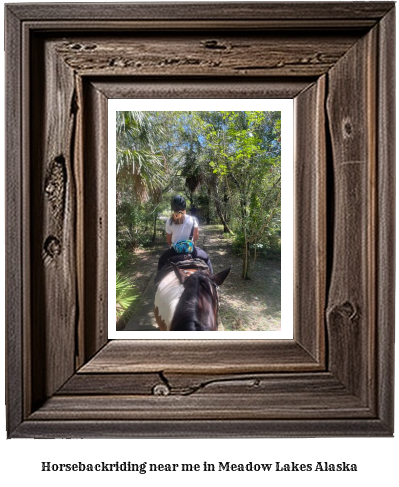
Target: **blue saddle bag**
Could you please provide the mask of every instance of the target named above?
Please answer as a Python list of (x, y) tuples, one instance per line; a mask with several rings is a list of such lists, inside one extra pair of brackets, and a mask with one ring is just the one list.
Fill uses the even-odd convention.
[(194, 223), (191, 229), (189, 240), (182, 240), (174, 243), (172, 246), (176, 253), (181, 254), (189, 254), (193, 253), (194, 249), (193, 237), (194, 225)]

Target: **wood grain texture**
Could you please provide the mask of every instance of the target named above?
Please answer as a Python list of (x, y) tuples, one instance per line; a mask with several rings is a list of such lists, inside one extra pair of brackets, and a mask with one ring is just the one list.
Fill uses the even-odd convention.
[(230, 394), (196, 394), (189, 396), (162, 396), (156, 397), (119, 395), (61, 396), (54, 396), (45, 403), (42, 408), (33, 413), (29, 419), (33, 421), (48, 420), (100, 420), (104, 421), (117, 420), (149, 420), (154, 418), (166, 420), (186, 420), (190, 419), (214, 421), (223, 419), (228, 421), (268, 419), (319, 419), (356, 418), (360, 420), (373, 417), (372, 411), (360, 405), (357, 398), (345, 392), (340, 394), (335, 390), (328, 393), (324, 391), (318, 394), (316, 391), (275, 395), (271, 394), (256, 394), (240, 392), (233, 405)]
[(379, 26), (379, 36), (380, 50), (378, 70), (378, 77), (379, 95), (377, 101), (377, 128), (377, 166), (376, 170), (377, 188), (377, 240), (376, 244), (377, 256), (377, 269), (376, 280), (378, 284), (376, 301), (378, 329), (376, 331), (377, 346), (376, 351), (377, 358), (383, 356), (387, 359), (381, 363), (377, 371), (378, 389), (377, 406), (379, 416), (392, 431), (394, 424), (393, 396), (395, 371), (394, 366), (395, 322), (395, 173), (395, 146), (391, 142), (396, 136), (395, 105), (395, 29), (395, 11), (391, 10), (382, 20)]
[[(73, 73), (59, 58), (50, 46), (39, 42), (34, 47), (36, 62), (31, 72), (32, 85), (31, 104), (32, 121), (31, 130), (31, 158), (35, 166), (32, 176), (31, 223), (32, 227), (32, 311), (34, 322), (32, 329), (32, 381), (34, 393), (33, 403), (39, 403), (54, 393), (75, 371), (75, 335), (79, 309), (77, 305), (76, 294), (77, 269), (76, 264), (76, 192), (74, 166), (74, 151), (76, 132), (76, 88)], [(42, 79), (48, 79), (47, 83), (43, 85)], [(50, 111), (47, 107), (54, 107)]]
[(294, 20), (298, 23), (302, 22), (305, 26), (309, 20), (353, 20), (358, 22), (368, 20), (379, 21), (393, 6), (393, 2), (358, 2), (354, 5), (349, 2), (332, 2), (317, 4), (303, 2), (302, 5), (284, 2), (263, 3), (257, 2), (235, 3), (231, 2), (215, 3), (202, 3), (187, 3), (183, 9), (180, 4), (167, 3), (145, 4), (134, 3), (126, 4), (121, 3), (113, 4), (102, 3), (98, 4), (69, 5), (61, 4), (37, 4), (34, 9), (28, 5), (9, 5), (8, 7), (20, 20), (50, 20), (69, 19), (75, 21), (84, 19), (93, 21), (102, 20), (122, 20), (138, 18), (142, 20), (151, 20), (158, 19), (184, 22), (192, 19), (213, 20), (234, 20), (247, 21), (263, 19), (280, 20)]
[(369, 404), (375, 374), (370, 366), (369, 359), (374, 347), (375, 306), (374, 301), (375, 261), (375, 208), (374, 204), (375, 172), (375, 139), (376, 135), (375, 100), (375, 31), (372, 30), (367, 36), (361, 39), (334, 67), (328, 74), (329, 91), (327, 103), (327, 110), (332, 149), (334, 200), (333, 219), (334, 229), (333, 252), (327, 316), (329, 347), (329, 370), (335, 373), (350, 390)]
[(107, 100), (101, 91), (95, 89), (91, 83), (86, 83), (84, 87), (84, 131), (85, 135), (84, 156), (84, 193), (83, 197), (84, 213), (84, 239), (85, 243), (84, 260), (84, 294), (85, 298), (84, 329), (84, 363), (98, 351), (108, 340), (108, 173), (107, 169), (108, 155), (108, 111)]
[[(119, 395), (130, 396), (173, 395), (186, 396), (194, 394), (251, 394), (262, 395), (267, 394), (274, 395), (275, 399), (282, 396), (286, 402), (287, 389), (298, 395), (305, 390), (310, 394), (315, 391), (329, 395), (336, 393), (341, 394), (346, 394), (345, 387), (331, 374), (327, 372), (313, 373), (306, 372), (284, 373), (257, 373), (217, 374), (174, 372), (165, 371), (157, 373), (88, 373), (80, 372), (76, 374), (57, 392), (56, 396), (71, 395)], [(155, 388), (161, 385), (165, 387)]]
[[(394, 197), (394, 68), (392, 63), (394, 39), (394, 4), (390, 2), (282, 3), (191, 5), (183, 11), (177, 4), (135, 4), (7, 5), (6, 56), (10, 71), (7, 81), (7, 112), (17, 127), (7, 131), (7, 397), (8, 433), (10, 437), (103, 437), (389, 436), (393, 433)], [(297, 121), (296, 146), (296, 232), (296, 317), (294, 341), (277, 341), (209, 341), (106, 341), (106, 198), (106, 100), (111, 97), (192, 97), (261, 98), (265, 96), (296, 98)]]
[(84, 354), (85, 305), (85, 297), (84, 284), (85, 274), (84, 270), (85, 260), (84, 250), (85, 246), (84, 234), (85, 230), (84, 211), (85, 207), (84, 198), (85, 191), (84, 172), (84, 149), (86, 145), (84, 124), (83, 123), (84, 117), (81, 108), (83, 105), (83, 83), (80, 77), (74, 76), (75, 93), (74, 100), (75, 111), (74, 134), (72, 144), (72, 156), (73, 160), (72, 173), (74, 182), (76, 207), (74, 219), (75, 235), (76, 283), (76, 300), (75, 341), (75, 370), (81, 366), (85, 359)]
[(178, 35), (170, 32), (165, 35), (157, 33), (152, 36), (138, 33), (127, 36), (120, 36), (116, 39), (104, 37), (78, 37), (62, 42), (57, 42), (55, 48), (66, 64), (83, 75), (99, 76), (116, 75), (131, 76), (156, 74), (160, 76), (186, 75), (237, 76), (243, 77), (262, 76), (288, 77), (293, 76), (318, 76), (326, 72), (355, 43), (358, 36), (352, 33), (343, 34), (338, 37), (327, 32), (317, 35), (310, 36), (303, 33), (280, 35), (262, 32), (256, 34), (242, 32), (229, 35), (188, 34)]
[(124, 438), (244, 438), (319, 437), (383, 437), (391, 434), (390, 430), (383, 427), (378, 419), (346, 419), (342, 418), (334, 419), (298, 419), (294, 418), (281, 420), (256, 420), (252, 419), (235, 421), (221, 420), (197, 421), (193, 412), (192, 418), (185, 420), (128, 420), (114, 419), (105, 421), (98, 420), (73, 420), (63, 421), (57, 420), (25, 421), (15, 432), (13, 437), (19, 438)]
[[(326, 218), (327, 210), (327, 188), (326, 183), (327, 173), (325, 133), (325, 114), (326, 80), (324, 75), (295, 98), (294, 110), (296, 119), (295, 124), (294, 175), (295, 186), (294, 193), (295, 216), (294, 221), (294, 309), (295, 339), (319, 362), (324, 364), (326, 355), (325, 346), (325, 325), (324, 320), (326, 292), (327, 238)], [(315, 326), (305, 326), (306, 323), (318, 324)]]
[[(22, 198), (26, 167), (22, 163), (22, 121), (21, 117), (23, 100), (20, 95), (21, 89), (21, 64), (13, 63), (12, 59), (18, 57), (22, 43), (19, 19), (11, 12), (6, 9), (6, 27), (5, 48), (8, 54), (5, 65), (7, 74), (6, 87), (7, 95), (5, 109), (5, 116), (9, 123), (14, 129), (12, 133), (7, 136), (5, 148), (5, 158), (6, 164), (5, 175), (7, 182), (5, 201), (6, 219), (7, 223), (5, 239), (6, 252), (5, 261), (5, 273), (7, 281), (6, 292), (6, 368), (7, 372), (6, 395), (8, 405), (7, 410), (7, 422), (9, 426), (9, 431), (14, 429), (23, 420), (24, 398), (23, 368), (25, 364), (21, 362), (23, 351), (23, 328), (26, 321), (26, 287), (22, 284), (27, 277), (24, 272), (27, 264), (23, 250), (26, 236), (24, 223), (28, 223)], [(13, 221), (19, 224), (10, 225)]]
[[(121, 98), (150, 98), (169, 99), (186, 98), (190, 99), (201, 98), (221, 98), (221, 81), (211, 78), (193, 77), (189, 79), (180, 77), (169, 77), (165, 78), (153, 77), (128, 76), (119, 78), (95, 77), (91, 78), (91, 85), (108, 99)], [(250, 79), (246, 78), (242, 79), (223, 77), (223, 98), (241, 98), (244, 94), (253, 99), (294, 98), (313, 82), (313, 78), (294, 78), (290, 79), (282, 78), (269, 78), (265, 77)]]
[[(195, 410), (198, 419), (227, 419), (231, 420), (271, 418), (278, 419), (297, 417), (306, 418), (347, 418), (351, 416), (359, 418), (372, 418), (374, 413), (369, 409), (362, 407), (358, 398), (348, 392), (341, 382), (329, 373), (308, 374), (310, 373), (233, 375), (204, 376), (183, 374), (151, 374), (130, 374), (126, 377), (122, 374), (78, 374), (38, 411), (30, 416), (31, 420), (49, 420), (59, 418), (72, 420), (81, 419), (148, 419), (155, 414), (162, 414), (164, 419), (184, 419), (192, 416)], [(164, 394), (156, 394), (160, 385), (164, 387)], [(118, 391), (115, 381), (120, 383)], [(152, 384), (151, 390), (147, 387)]]
[(30, 20), (25, 22), (27, 29), (41, 29), (49, 32), (56, 31), (74, 32), (78, 34), (81, 32), (90, 33), (102, 31), (124, 33), (151, 31), (181, 31), (219, 33), (230, 33), (239, 30), (243, 32), (262, 32), (266, 31), (295, 32), (305, 32), (310, 30), (316, 33), (327, 31), (333, 31), (339, 34), (355, 33), (364, 34), (380, 20), (371, 16), (370, 18), (355, 18), (350, 19), (338, 18), (302, 18), (298, 17), (289, 19), (279, 18), (275, 19), (267, 18), (263, 19), (231, 20), (198, 19), (194, 20), (190, 19), (182, 21), (176, 20), (162, 20), (150, 19), (146, 20), (128, 19), (109, 19), (58, 20)]
[[(304, 208), (297, 213), (305, 216), (307, 222), (300, 222), (298, 227), (307, 233), (299, 236), (296, 241), (314, 242), (302, 246), (307, 255), (302, 255), (304, 264), (298, 272), (302, 277), (298, 287), (306, 286), (306, 296), (315, 292), (315, 300), (306, 300), (307, 304), (296, 318), (296, 338), (298, 345), (283, 343), (278, 347), (278, 356), (271, 350), (271, 346), (266, 343), (251, 344), (251, 363), (244, 364), (248, 347), (232, 342), (225, 358), (220, 361), (216, 358), (219, 354), (219, 344), (194, 344), (187, 352), (174, 353), (173, 348), (166, 344), (161, 346), (145, 344), (121, 343), (119, 348), (113, 342), (90, 363), (90, 371), (108, 370), (118, 361), (118, 370), (126, 372), (147, 371), (148, 367), (156, 371), (167, 369), (172, 361), (178, 360), (178, 366), (188, 370), (212, 370), (216, 372), (239, 370), (257, 371), (291, 367), (295, 359), (297, 370), (315, 370), (324, 367), (324, 298), (325, 260), (322, 241), (325, 237), (325, 230), (323, 226), (323, 200), (324, 196), (323, 181), (325, 168), (322, 142), (307, 139), (296, 148), (303, 163), (300, 167), (307, 167), (306, 177), (298, 179), (298, 184), (309, 189), (298, 192), (299, 198), (298, 208)], [(210, 98), (221, 92), (220, 84), (208, 79), (201, 82), (176, 79), (166, 82), (158, 79), (156, 83), (144, 83), (133, 78), (133, 82), (122, 81), (116, 85), (95, 77), (88, 89), (91, 93), (93, 89), (97, 90), (98, 109), (110, 98), (124, 96), (151, 98), (161, 98), (172, 95), (180, 97), (199, 97)], [(278, 86), (266, 78), (247, 82), (242, 85), (233, 80), (224, 83), (222, 98), (239, 96), (243, 89), (249, 98), (269, 97), (269, 93), (292, 96), (303, 91), (316, 94), (301, 98), (298, 121), (298, 126), (304, 127), (314, 118), (320, 119), (313, 135), (317, 139), (317, 129), (325, 122), (320, 112), (324, 105), (324, 84), (322, 80), (313, 91), (307, 88), (313, 84), (302, 80), (284, 81)], [(90, 171), (96, 170), (105, 159), (97, 148), (102, 144), (91, 140), (92, 128), (106, 126), (106, 106), (102, 107), (103, 116), (90, 116), (91, 105), (87, 105), (89, 114), (86, 133), (88, 146), (92, 148), (97, 165), (89, 164)], [(97, 252), (106, 254), (105, 242), (98, 238), (94, 227), (89, 241), (98, 241), (98, 252), (91, 251), (86, 260), (88, 269), (97, 268), (93, 259)], [(91, 269), (87, 281), (91, 287), (88, 297), (89, 302), (93, 297), (95, 281), (101, 286), (101, 279), (96, 280)], [(88, 196), (88, 201), (98, 200), (97, 205), (87, 204), (93, 213), (101, 204), (101, 190), (99, 199)], [(172, 358), (165, 363), (162, 358), (156, 365), (151, 362), (154, 356), (161, 357), (168, 356)], [(212, 359), (204, 363), (202, 358), (205, 351), (212, 354)], [(86, 219), (88, 227), (98, 220), (94, 216)], [(98, 319), (90, 319), (87, 326), (89, 330), (94, 322), (98, 328)], [(319, 323), (316, 327), (310, 327), (305, 324), (310, 321)], [(309, 284), (316, 275), (312, 290)], [(301, 132), (297, 134), (300, 140), (305, 134)], [(96, 181), (95, 177), (90, 176), (87, 181)], [(138, 357), (132, 363), (129, 357)], [(88, 191), (92, 195), (93, 183)], [(311, 156), (314, 165), (308, 164)], [(215, 361), (215, 365), (210, 367), (209, 362)], [(97, 117), (101, 122), (93, 123)], [(94, 350), (100, 348), (96, 342)], [(309, 266), (309, 261), (314, 262), (313, 266)], [(308, 100), (315, 100), (312, 105)]]
[(304, 349), (293, 340), (223, 340), (223, 346), (219, 341), (203, 340), (168, 340), (164, 342), (156, 340), (152, 341), (132, 340), (112, 340), (79, 370), (83, 373), (117, 372), (122, 373), (153, 372), (170, 372), (203, 373), (219, 374), (284, 370), (296, 370), (300, 371), (320, 369), (320, 364)]
[(80, 373), (75, 375), (56, 393), (60, 395), (88, 395), (92, 394), (99, 395), (115, 395), (123, 393), (123, 395), (152, 395), (154, 387), (164, 383), (160, 374), (84, 374)]

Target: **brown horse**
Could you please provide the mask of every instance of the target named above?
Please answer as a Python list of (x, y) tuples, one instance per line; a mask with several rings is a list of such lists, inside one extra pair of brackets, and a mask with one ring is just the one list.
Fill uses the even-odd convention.
[(160, 329), (164, 331), (218, 331), (218, 320), (219, 298), (218, 290), (230, 272), (231, 267), (215, 275), (196, 267), (194, 261), (189, 267), (181, 268), (173, 264), (170, 272), (165, 274), (159, 282), (156, 292), (154, 310), (156, 320)]

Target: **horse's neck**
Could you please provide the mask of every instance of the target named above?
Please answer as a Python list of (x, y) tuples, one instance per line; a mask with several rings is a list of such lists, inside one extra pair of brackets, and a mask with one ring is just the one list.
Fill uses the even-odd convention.
[(165, 276), (159, 284), (156, 292), (154, 305), (158, 310), (158, 314), (165, 324), (168, 330), (170, 330), (173, 317), (178, 303), (183, 293), (184, 288), (177, 278), (173, 271)]
[(173, 323), (173, 331), (207, 331), (206, 327), (205, 327), (201, 324), (195, 321), (189, 321), (189, 322), (181, 320), (178, 320), (177, 324)]
[(159, 284), (156, 293), (154, 306), (158, 324), (162, 329), (177, 331), (208, 331), (215, 330), (215, 325), (217, 328), (217, 318), (214, 312), (214, 306), (209, 306), (199, 303), (200, 299), (199, 279), (190, 279), (186, 282), (185, 287), (180, 283), (174, 272), (172, 272), (164, 277)]
[(198, 281), (192, 281), (191, 285), (185, 289), (181, 296), (175, 311), (171, 326), (171, 330), (176, 331), (208, 331), (212, 329), (214, 325), (213, 323), (209, 323), (203, 322), (203, 317), (198, 308), (198, 297), (199, 299)]
[(178, 303), (175, 310), (173, 322), (176, 323), (177, 321), (186, 323), (193, 322), (198, 322), (197, 316), (198, 294), (198, 285), (196, 281), (193, 281), (191, 286), (185, 288), (181, 295)]

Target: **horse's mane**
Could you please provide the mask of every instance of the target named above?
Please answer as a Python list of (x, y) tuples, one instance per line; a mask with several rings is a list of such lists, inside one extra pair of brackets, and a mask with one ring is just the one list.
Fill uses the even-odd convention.
[(157, 275), (155, 279), (156, 292), (154, 306), (154, 311), (157, 323), (161, 330), (176, 331), (217, 331), (219, 303), (219, 296), (218, 289), (223, 283), (230, 271), (231, 267), (214, 275), (210, 275), (208, 266), (203, 261), (197, 262), (197, 258), (177, 263), (168, 263)]
[(207, 330), (202, 324), (192, 321), (194, 322), (180, 322), (176, 324), (178, 325), (173, 325), (173, 331), (207, 331)]
[(208, 275), (198, 271), (190, 276), (185, 283), (185, 288), (176, 307), (173, 319), (171, 325), (171, 331), (177, 331), (181, 330), (188, 331), (205, 331), (208, 329), (203, 325), (201, 324), (199, 315), (198, 314), (198, 299), (200, 282), (204, 279), (210, 280)]

